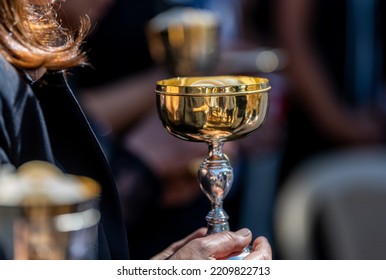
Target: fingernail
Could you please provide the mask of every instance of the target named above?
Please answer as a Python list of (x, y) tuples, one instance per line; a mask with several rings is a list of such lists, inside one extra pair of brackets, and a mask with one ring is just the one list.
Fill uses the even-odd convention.
[(236, 233), (241, 236), (245, 237), (249, 237), (251, 234), (250, 230), (246, 228), (244, 228), (239, 230), (236, 232)]

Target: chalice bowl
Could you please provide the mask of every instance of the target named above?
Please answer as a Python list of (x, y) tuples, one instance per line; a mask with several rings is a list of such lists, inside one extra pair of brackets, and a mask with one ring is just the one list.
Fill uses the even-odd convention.
[[(201, 77), (179, 77), (162, 80), (156, 83), (156, 96), (158, 113), (163, 125), (169, 133), (183, 140), (208, 143), (208, 155), (203, 161), (198, 170), (198, 180), (201, 189), (211, 202), (211, 209), (206, 217), (209, 234), (230, 230), (228, 221), (229, 217), (223, 208), (223, 200), (230, 190), (234, 177), (233, 169), (228, 158), (223, 152), (224, 142), (235, 140), (247, 136), (261, 126), (267, 114), (268, 106), (268, 93), (270, 88), (268, 79), (259, 77), (239, 76), (205, 76)], [(239, 254), (240, 258), (250, 250), (246, 248), (246, 252)]]

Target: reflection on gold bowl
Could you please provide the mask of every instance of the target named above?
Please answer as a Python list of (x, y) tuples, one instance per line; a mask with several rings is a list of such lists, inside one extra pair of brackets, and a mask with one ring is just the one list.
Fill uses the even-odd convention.
[(193, 77), (173, 78), (160, 81), (156, 83), (157, 103), (158, 113), (164, 126), (170, 133), (179, 138), (191, 141), (204, 141), (206, 142), (217, 141), (221, 142), (233, 140), (246, 136), (258, 128), (263, 122), (267, 113), (268, 103), (268, 92), (270, 89), (267, 79), (258, 77), (236, 76), (211, 76), (207, 77)]

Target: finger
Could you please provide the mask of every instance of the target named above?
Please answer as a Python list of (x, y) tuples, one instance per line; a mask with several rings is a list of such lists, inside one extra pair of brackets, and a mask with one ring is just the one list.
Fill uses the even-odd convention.
[(194, 239), (203, 237), (205, 236), (207, 232), (207, 228), (200, 228), (183, 239), (172, 244), (172, 245), (168, 247), (174, 251), (174, 252), (178, 250), (189, 242)]
[(151, 259), (156, 260), (166, 259), (172, 255), (182, 247), (191, 241), (197, 238), (200, 238), (205, 236), (207, 232), (207, 228), (200, 228), (189, 235), (183, 239), (176, 242), (172, 244), (164, 250), (158, 254), (151, 258)]
[(261, 236), (257, 238), (253, 241), (251, 252), (248, 256), (247, 256), (243, 259), (248, 260), (272, 260), (272, 250), (270, 245), (268, 241), (265, 237)]
[(245, 228), (235, 232), (226, 231), (219, 233), (213, 234), (200, 239), (199, 241), (197, 240), (196, 242), (201, 242), (198, 245), (198, 250), (200, 250), (202, 255), (208, 258), (222, 259), (235, 254), (237, 252), (241, 252), (251, 242), (252, 236), (251, 231)]

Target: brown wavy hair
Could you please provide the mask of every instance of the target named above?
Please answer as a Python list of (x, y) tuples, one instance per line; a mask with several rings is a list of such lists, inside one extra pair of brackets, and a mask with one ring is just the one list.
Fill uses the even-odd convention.
[(90, 23), (88, 17), (81, 18), (78, 30), (70, 30), (62, 26), (57, 14), (57, 12), (60, 7), (60, 1), (50, 1), (53, 3), (39, 5), (31, 4), (29, 0), (0, 0), (0, 53), (11, 63), (17, 67), (28, 70), (37, 69), (43, 67), (49, 70), (61, 70), (80, 65), (86, 63), (86, 57), (85, 53), (81, 51), (81, 44), (89, 30)]

